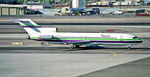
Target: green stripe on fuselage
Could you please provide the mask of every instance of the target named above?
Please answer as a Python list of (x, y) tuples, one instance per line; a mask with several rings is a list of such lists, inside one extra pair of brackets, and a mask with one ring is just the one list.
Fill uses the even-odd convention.
[[(140, 39), (109, 39), (95, 38), (53, 38), (49, 40), (87, 40), (91, 41), (89, 40), (101, 41), (101, 40), (106, 41), (143, 41)], [(39, 37), (31, 37), (30, 35), (30, 39), (39, 39)]]
[(141, 41), (141, 39), (109, 39), (97, 38), (59, 38), (62, 40), (94, 40), (98, 41), (102, 40), (107, 41), (121, 41), (119, 40), (126, 41)]
[(30, 35), (30, 39), (39, 39), (39, 37), (31, 37)]

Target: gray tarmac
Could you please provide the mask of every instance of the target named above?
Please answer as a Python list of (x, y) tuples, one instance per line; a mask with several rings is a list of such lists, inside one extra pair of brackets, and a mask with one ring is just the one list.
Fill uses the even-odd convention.
[[(60, 32), (89, 32), (93, 33), (98, 32), (98, 33), (100, 32), (105, 33), (109, 33), (109, 30), (113, 30), (113, 32), (118, 33), (137, 33), (150, 32), (150, 26), (144, 26), (140, 25), (142, 26), (130, 25), (126, 25), (122, 26), (118, 25), (115, 26), (111, 25), (112, 26), (106, 25), (87, 25), (89, 26), (85, 25), (80, 26), (78, 25), (41, 25), (42, 27), (47, 28), (57, 28), (57, 31)], [(23, 28), (19, 25), (0, 25), (0, 34), (24, 34), (26, 33)]]
[(150, 69), (150, 65), (149, 67), (150, 63), (150, 57), (146, 58), (135, 61), (123, 64), (116, 66), (110, 67), (106, 69), (102, 70), (98, 70), (90, 73), (79, 76), (77, 77), (149, 77), (150, 73), (149, 75)]
[[(90, 17), (44, 17), (40, 18), (41, 17), (1, 17), (0, 20), (0, 77), (111, 77), (119, 77), (117, 76), (126, 77), (139, 77), (143, 76), (145, 77), (149, 77), (149, 73), (150, 69), (149, 67), (150, 47), (150, 38), (149, 36), (150, 32), (150, 28), (149, 17), (136, 17), (124, 18), (120, 17), (116, 18), (116, 17), (111, 19), (108, 17), (102, 18), (104, 17), (95, 17), (97, 16), (86, 19)], [(109, 30), (113, 30), (117, 33), (125, 33), (134, 34), (138, 36), (143, 39), (143, 43), (133, 46), (131, 50), (128, 50), (127, 47), (121, 47), (117, 46), (117, 47), (108, 46), (82, 47), (74, 50), (70, 49), (70, 45), (59, 45), (49, 44), (41, 45), (41, 43), (37, 41), (27, 40), (26, 37), (28, 36), (22, 28), (16, 24), (10, 25), (13, 22), (8, 22), (8, 20), (13, 19), (17, 19), (20, 18), (31, 18), (35, 21), (40, 23), (42, 27), (54, 27), (58, 28), (58, 32), (109, 32)], [(13, 45), (14, 42), (23, 42), (23, 45)], [(65, 23), (62, 26), (61, 23)], [(105, 23), (110, 23), (106, 25)], [(88, 25), (85, 23), (88, 22)], [(119, 21), (119, 25), (117, 25), (118, 23)], [(58, 23), (60, 24), (55, 24)]]
[(132, 23), (149, 23), (150, 19), (150, 18), (149, 16), (145, 17), (108, 17), (92, 16), (56, 16), (48, 17), (50, 16), (44, 17), (36, 17), (24, 16), (20, 17), (22, 16), (18, 17), (14, 16), (11, 16), (7, 17), (0, 17), (0, 23), (13, 23), (8, 20), (19, 19), (31, 19), (35, 21), (35, 22), (42, 23), (127, 23), (125, 24)]
[[(16, 53), (0, 53), (0, 76), (3, 77), (42, 77), (75, 77), (92, 72), (98, 70), (102, 70), (110, 67), (115, 66), (126, 63), (130, 62), (144, 58), (150, 57), (150, 55), (148, 54), (137, 54), (139, 55), (131, 54), (123, 54), (115, 56), (112, 55), (114, 54), (52, 54), (44, 53), (46, 54), (40, 53), (41, 54), (33, 53), (24, 54)], [(24, 51), (28, 51), (26, 50), (21, 50)], [(30, 50), (33, 51), (35, 50)], [(1, 49), (0, 51), (2, 51)], [(12, 51), (11, 49), (10, 51)], [(41, 51), (43, 51), (42, 49)]]
[[(1, 37), (0, 42), (4, 42), (0, 44), (0, 76), (3, 77), (50, 77), (98, 77), (100, 76), (105, 77), (110, 76), (112, 77), (121, 76), (123, 72), (124, 77), (126, 76), (139, 77), (144, 74), (145, 77), (149, 77), (149, 73), (148, 73), (150, 70), (148, 66), (143, 66), (140, 59), (146, 58), (150, 57), (150, 39), (148, 38), (143, 38), (144, 42), (143, 43), (133, 47), (133, 49), (129, 50), (125, 47), (111, 47), (113, 46), (107, 47), (98, 47), (100, 46), (92, 47), (82, 47), (78, 49), (74, 50), (70, 50), (69, 45), (46, 45), (44, 46), (40, 44), (40, 42), (33, 41), (29, 40), (26, 40), (25, 37), (21, 37), (17, 39), (15, 38), (21, 36), (19, 35), (13, 38), (9, 38), (9, 36)], [(12, 42), (16, 41), (14, 42), (22, 41), (26, 44), (20, 46), (16, 45), (11, 45)], [(127, 63), (138, 61), (138, 63), (134, 64), (134, 67)], [(135, 72), (129, 74), (128, 75), (129, 71), (124, 71), (129, 69), (131, 73), (132, 72), (134, 71)], [(138, 72), (139, 76), (136, 76), (134, 73), (135, 73)], [(138, 71), (139, 69), (145, 71)], [(147, 62), (147, 65), (149, 65), (149, 62)], [(123, 70), (123, 67), (126, 68)], [(122, 66), (123, 64), (126, 66)], [(8, 45), (3, 45), (6, 44)]]

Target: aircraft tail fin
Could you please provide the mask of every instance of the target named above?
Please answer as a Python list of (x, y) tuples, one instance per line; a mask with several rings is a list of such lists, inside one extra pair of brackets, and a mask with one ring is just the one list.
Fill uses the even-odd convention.
[(26, 31), (26, 33), (27, 31), (29, 35), (36, 35), (41, 33), (39, 29), (37, 29), (42, 27), (40, 26), (34, 22), (30, 19), (17, 19), (13, 20), (10, 20), (20, 24)]

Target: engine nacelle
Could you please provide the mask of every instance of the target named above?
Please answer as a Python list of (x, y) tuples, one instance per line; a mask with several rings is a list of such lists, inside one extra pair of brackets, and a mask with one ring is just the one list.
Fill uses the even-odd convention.
[(54, 38), (54, 36), (50, 35), (43, 35), (38, 38), (40, 39), (46, 40)]

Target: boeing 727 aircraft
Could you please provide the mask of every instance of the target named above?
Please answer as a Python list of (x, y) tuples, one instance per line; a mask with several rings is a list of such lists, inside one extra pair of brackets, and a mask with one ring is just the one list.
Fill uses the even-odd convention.
[(30, 19), (18, 19), (14, 20), (11, 20), (18, 23), (27, 31), (29, 35), (28, 39), (39, 41), (44, 41), (52, 43), (63, 44), (72, 44), (71, 48), (73, 49), (77, 47), (79, 47), (83, 45), (89, 46), (102, 45), (113, 45), (124, 46), (128, 46), (128, 48), (131, 48), (131, 46), (142, 42), (142, 39), (139, 38), (133, 35), (128, 34), (116, 33), (68, 33), (60, 32), (56, 32), (56, 28), (43, 28), (34, 22)]

